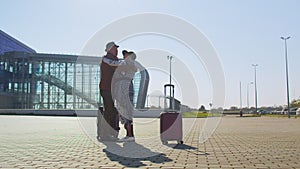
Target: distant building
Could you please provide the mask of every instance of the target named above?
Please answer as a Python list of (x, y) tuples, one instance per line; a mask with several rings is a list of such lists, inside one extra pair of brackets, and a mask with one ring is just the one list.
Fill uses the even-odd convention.
[[(81, 56), (73, 55), (47, 54), (39, 53), (8, 35), (0, 30), (0, 109), (96, 109), (102, 102), (99, 91), (98, 86), (100, 79), (100, 57)], [(134, 82), (134, 87), (135, 93), (134, 102), (137, 109), (144, 108), (146, 99), (149, 80), (149, 75), (146, 69), (135, 75)]]

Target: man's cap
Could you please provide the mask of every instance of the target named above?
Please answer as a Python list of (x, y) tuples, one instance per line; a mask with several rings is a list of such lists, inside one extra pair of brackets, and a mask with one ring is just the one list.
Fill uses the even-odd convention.
[(116, 45), (113, 41), (106, 44), (105, 52), (106, 51), (107, 52), (114, 46), (118, 47), (117, 48), (120, 46)]

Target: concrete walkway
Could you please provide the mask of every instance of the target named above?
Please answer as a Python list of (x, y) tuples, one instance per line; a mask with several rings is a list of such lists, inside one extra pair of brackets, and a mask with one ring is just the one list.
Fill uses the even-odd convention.
[[(134, 119), (135, 123), (136, 142), (128, 143), (119, 143), (111, 142), (99, 143), (94, 139), (95, 133), (95, 118), (24, 116), (6, 116), (2, 115), (0, 119), (0, 168), (133, 168), (137, 167), (148, 168), (300, 168), (300, 118), (294, 119), (266, 117), (249, 117), (241, 118), (234, 116), (227, 116), (223, 117), (217, 129), (211, 138), (203, 144), (199, 143), (199, 135), (205, 119), (184, 119), (184, 145), (176, 145), (176, 142), (172, 142), (168, 145), (162, 145), (159, 139), (159, 119), (141, 118)], [(125, 134), (122, 128), (120, 137)]]

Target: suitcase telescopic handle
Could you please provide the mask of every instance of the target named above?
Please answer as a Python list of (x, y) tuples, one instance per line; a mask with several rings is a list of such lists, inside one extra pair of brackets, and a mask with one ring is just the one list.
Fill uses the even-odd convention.
[[(174, 110), (175, 110), (175, 103), (174, 94), (174, 90), (175, 86), (172, 84), (165, 84), (164, 87), (164, 103), (165, 101), (164, 106), (165, 110), (169, 109)], [(168, 109), (167, 106), (167, 88), (169, 88), (170, 89), (169, 94), (170, 94), (170, 98), (169, 101), (170, 99), (169, 105), (170, 105)]]

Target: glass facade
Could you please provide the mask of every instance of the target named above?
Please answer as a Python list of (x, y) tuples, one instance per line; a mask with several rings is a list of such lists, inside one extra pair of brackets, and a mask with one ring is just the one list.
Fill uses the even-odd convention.
[[(20, 52), (7, 52), (0, 56), (0, 99), (1, 101), (0, 108), (39, 109), (94, 109), (101, 105), (102, 103), (99, 91), (100, 71), (100, 57), (94, 57), (70, 55), (44, 54)], [(134, 98), (134, 104), (137, 109), (144, 108), (148, 85), (149, 77), (147, 70), (140, 71), (142, 72), (137, 73), (134, 79), (134, 89), (135, 93)]]

